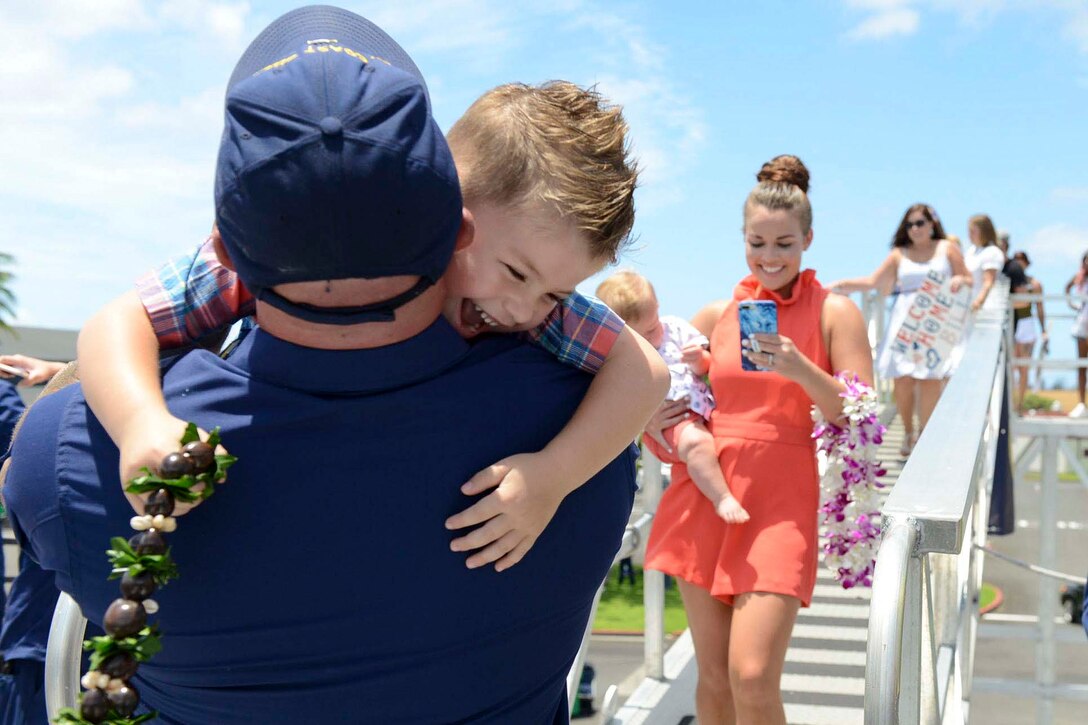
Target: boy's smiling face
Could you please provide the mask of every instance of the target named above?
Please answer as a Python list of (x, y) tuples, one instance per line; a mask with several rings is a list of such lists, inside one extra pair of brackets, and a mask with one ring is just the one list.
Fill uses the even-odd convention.
[(468, 338), (484, 332), (511, 332), (529, 330), (539, 325), (557, 304), (574, 291), (575, 286), (600, 270), (607, 260), (591, 257), (588, 242), (572, 222), (543, 207), (526, 204), (511, 207), (482, 202), (470, 210), (476, 227), (473, 241), (455, 252), (445, 278), (448, 288), (443, 314), (462, 336)]

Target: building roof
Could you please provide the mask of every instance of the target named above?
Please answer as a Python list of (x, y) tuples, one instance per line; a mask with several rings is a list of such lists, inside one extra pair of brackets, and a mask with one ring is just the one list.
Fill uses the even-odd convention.
[[(48, 328), (14, 326), (11, 331), (0, 330), (0, 354), (21, 354), (46, 360), (69, 361), (76, 358), (76, 343), (79, 331)], [(31, 402), (40, 392), (43, 386), (19, 387), (20, 393), (27, 403)]]

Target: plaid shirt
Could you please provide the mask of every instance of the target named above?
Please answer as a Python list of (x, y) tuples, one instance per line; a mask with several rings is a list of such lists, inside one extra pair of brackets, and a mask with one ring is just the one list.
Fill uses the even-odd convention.
[[(210, 237), (195, 252), (177, 257), (137, 280), (137, 292), (149, 316), (161, 348), (168, 349), (188, 345), (241, 319), (251, 316), (255, 310), (255, 300), (234, 273), (219, 263)], [(600, 370), (625, 323), (603, 303), (594, 298), (575, 293), (557, 305), (540, 326), (524, 334), (529, 341), (543, 348), (561, 361), (593, 374)]]

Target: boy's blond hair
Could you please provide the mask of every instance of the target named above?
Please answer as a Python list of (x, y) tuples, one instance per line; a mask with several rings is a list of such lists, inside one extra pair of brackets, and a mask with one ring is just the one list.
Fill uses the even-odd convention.
[(596, 290), (595, 295), (606, 304), (622, 319), (629, 324), (641, 321), (644, 316), (651, 312), (656, 299), (654, 288), (647, 278), (632, 270), (623, 270), (613, 274), (600, 283)]
[(483, 202), (512, 206), (544, 202), (562, 216), (570, 219), (587, 235), (592, 256), (614, 261), (629, 237), (634, 219), (633, 193), (637, 182), (637, 168), (629, 153), (626, 124), (620, 107), (607, 103), (598, 92), (564, 81), (553, 81), (535, 86), (515, 83), (499, 86), (481, 96), (452, 127), (447, 135), (455, 159), (466, 205)]

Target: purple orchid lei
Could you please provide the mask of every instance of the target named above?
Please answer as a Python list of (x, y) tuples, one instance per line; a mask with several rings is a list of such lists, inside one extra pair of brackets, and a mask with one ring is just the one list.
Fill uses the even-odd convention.
[(811, 407), (814, 424), (813, 438), (817, 439), (817, 450), (826, 454), (826, 468), (821, 480), (820, 521), (825, 541), (822, 546), (825, 561), (845, 590), (859, 585), (871, 587), (877, 548), (881, 534), (881, 517), (877, 491), (885, 486), (877, 480), (886, 472), (876, 457), (886, 429), (878, 420), (876, 392), (853, 373), (841, 372), (834, 377), (846, 386), (840, 395), (844, 400), (842, 425), (827, 421), (816, 406)]

